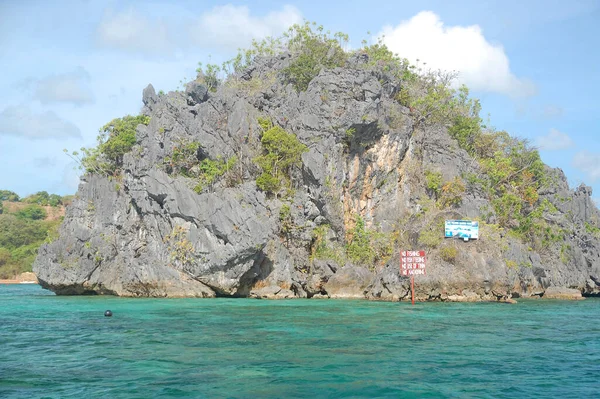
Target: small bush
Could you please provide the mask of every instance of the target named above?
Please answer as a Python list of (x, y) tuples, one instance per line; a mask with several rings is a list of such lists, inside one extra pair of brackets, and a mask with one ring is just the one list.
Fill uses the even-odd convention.
[(440, 204), (443, 208), (452, 206), (454, 207), (460, 205), (462, 201), (466, 188), (463, 182), (459, 177), (455, 177), (452, 181), (448, 182), (442, 187), (440, 200)]
[(441, 218), (440, 220), (435, 220), (425, 227), (420, 231), (418, 240), (419, 244), (423, 245), (429, 248), (436, 248), (443, 242), (444, 236), (444, 222)]
[(293, 219), (291, 215), (291, 207), (287, 204), (283, 204), (280, 210), (279, 216), (280, 226), (280, 231), (283, 235), (288, 236), (292, 233), (295, 227), (294, 224)]
[(340, 44), (348, 42), (348, 36), (341, 33), (338, 33), (332, 36), (327, 32), (323, 33), (323, 26), (318, 26), (314, 32), (312, 29), (310, 23), (307, 22), (302, 25), (294, 24), (286, 35), (288, 39), (288, 48), (293, 53), (293, 58), (291, 64), (283, 70), (283, 74), (294, 86), (299, 91), (305, 91), (309, 84), (320, 71), (323, 68), (329, 69), (343, 66), (346, 62), (348, 56)]
[(41, 220), (45, 219), (47, 215), (45, 210), (39, 206), (35, 205), (31, 205), (22, 209), (16, 213), (17, 217), (22, 219), (37, 220)]
[(217, 180), (234, 167), (238, 159), (234, 156), (226, 160), (219, 158), (215, 160), (205, 159), (199, 164), (198, 185), (193, 189), (197, 192), (201, 191), (206, 187), (211, 187)]
[(200, 62), (196, 71), (199, 77), (198, 79), (201, 83), (205, 84), (208, 89), (213, 92), (216, 92), (218, 87), (221, 83), (222, 79), (220, 77), (221, 73), (223, 72), (222, 67), (216, 64), (207, 64), (204, 68), (202, 63)]
[(183, 176), (190, 178), (197, 179), (197, 183), (194, 189), (198, 194), (208, 187), (212, 187), (222, 176), (233, 170), (237, 162), (237, 158), (233, 156), (225, 160), (220, 157), (216, 159), (206, 158), (199, 162), (198, 154), (201, 147), (200, 143), (181, 140), (173, 149), (172, 153), (164, 159), (163, 163), (168, 173)]
[[(279, 126), (274, 126), (263, 132), (261, 140), (264, 150), (264, 154), (253, 159), (263, 171), (256, 181), (258, 188), (268, 193), (277, 194), (285, 183), (289, 186), (290, 173), (293, 168), (303, 165), (301, 155), (309, 149), (298, 140), (296, 136), (287, 132)], [(268, 126), (264, 121), (260, 122), (261, 126)]]
[(433, 172), (429, 170), (425, 171), (426, 186), (427, 190), (432, 194), (433, 194), (436, 199), (439, 195), (442, 187), (442, 174), (439, 172)]
[(188, 177), (192, 177), (192, 169), (199, 164), (198, 156), (198, 152), (200, 148), (200, 143), (196, 142), (188, 142), (183, 140), (174, 146), (171, 155), (165, 157), (163, 162), (170, 174), (181, 175)]
[(519, 266), (517, 262), (513, 260), (505, 260), (506, 264), (506, 266), (510, 269), (515, 269)]
[(391, 257), (393, 248), (394, 235), (381, 233), (367, 228), (362, 217), (357, 216), (355, 226), (349, 233), (349, 238), (346, 247), (346, 254), (349, 260), (358, 264), (366, 265), (370, 268), (374, 268), (378, 264), (383, 264)]
[(327, 242), (327, 234), (330, 229), (330, 225), (322, 225), (315, 228), (312, 233), (311, 253), (310, 257), (311, 261), (315, 259), (333, 260), (339, 265), (344, 265), (346, 262), (346, 254), (343, 247), (331, 245)]
[(193, 245), (187, 238), (187, 230), (181, 226), (177, 226), (162, 240), (167, 244), (170, 255), (170, 260), (173, 262), (177, 262), (183, 265), (191, 265), (195, 259), (195, 250)]
[(100, 133), (97, 137), (97, 147), (93, 148), (81, 148), (81, 154), (76, 151), (70, 154), (65, 150), (66, 153), (75, 160), (79, 162), (81, 168), (90, 173), (95, 173), (110, 176), (117, 175), (122, 165), (123, 156), (132, 149), (136, 142), (136, 129), (139, 124), (148, 125), (150, 121), (150, 117), (144, 115), (132, 116), (128, 115), (122, 118), (115, 118), (100, 129)]
[(450, 246), (445, 247), (441, 248), (440, 253), (441, 258), (445, 261), (449, 263), (454, 264), (456, 260), (458, 253), (458, 251), (456, 247)]

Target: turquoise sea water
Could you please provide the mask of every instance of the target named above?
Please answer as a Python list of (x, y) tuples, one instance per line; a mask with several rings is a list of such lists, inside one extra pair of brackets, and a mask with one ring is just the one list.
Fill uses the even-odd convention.
[[(581, 302), (523, 301), (516, 305), (483, 303), (473, 304), (426, 303), (417, 305), (360, 301), (306, 300), (272, 301), (236, 299), (130, 299), (107, 297), (58, 297), (33, 285), (0, 286), (0, 397), (5, 398), (390, 398), (577, 398), (600, 396), (600, 300), (590, 299)], [(114, 311), (112, 319), (102, 316), (106, 308)]]

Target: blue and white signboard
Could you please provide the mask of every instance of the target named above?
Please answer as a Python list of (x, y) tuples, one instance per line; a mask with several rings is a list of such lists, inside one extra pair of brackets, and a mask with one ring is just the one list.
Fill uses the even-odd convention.
[(478, 239), (479, 231), (479, 224), (477, 221), (461, 220), (446, 220), (445, 223), (445, 237), (457, 237), (463, 239), (467, 241), (470, 239)]

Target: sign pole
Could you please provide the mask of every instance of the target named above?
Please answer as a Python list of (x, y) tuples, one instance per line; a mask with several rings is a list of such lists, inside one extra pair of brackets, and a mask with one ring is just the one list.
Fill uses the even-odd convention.
[(411, 301), (413, 306), (415, 304), (414, 281), (414, 275), (425, 275), (426, 259), (426, 255), (425, 251), (409, 251), (401, 250), (400, 253), (400, 276), (410, 276), (411, 284)]
[(412, 302), (413, 307), (415, 303), (414, 292), (414, 275), (412, 275), (411, 278), (411, 285), (412, 301)]

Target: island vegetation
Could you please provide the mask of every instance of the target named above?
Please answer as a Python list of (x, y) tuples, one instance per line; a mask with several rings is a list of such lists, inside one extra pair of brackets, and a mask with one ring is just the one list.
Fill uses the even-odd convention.
[(43, 191), (21, 198), (14, 192), (6, 190), (0, 190), (0, 279), (9, 279), (23, 272), (30, 272), (39, 247), (43, 242), (50, 242), (58, 236), (58, 228), (63, 221), (65, 208), (72, 200), (73, 196), (61, 196)]

